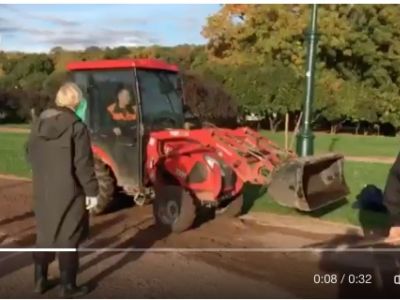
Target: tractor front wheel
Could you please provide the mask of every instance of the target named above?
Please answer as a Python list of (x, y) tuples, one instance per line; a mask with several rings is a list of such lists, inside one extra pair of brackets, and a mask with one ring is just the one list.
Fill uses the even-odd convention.
[(98, 202), (97, 206), (90, 210), (90, 214), (95, 215), (99, 215), (105, 213), (110, 207), (113, 202), (115, 194), (116, 186), (115, 179), (110, 169), (104, 162), (99, 159), (95, 159), (95, 171), (99, 186)]
[(218, 216), (232, 218), (238, 217), (242, 212), (244, 201), (243, 194), (241, 193), (234, 198), (230, 200), (230, 202), (226, 205), (222, 207), (217, 209), (216, 214)]
[(172, 232), (179, 233), (188, 229), (192, 226), (196, 216), (196, 207), (190, 194), (186, 190), (179, 186), (173, 185), (162, 185), (155, 187), (155, 198), (153, 202), (153, 212), (156, 222), (160, 225), (168, 227)]

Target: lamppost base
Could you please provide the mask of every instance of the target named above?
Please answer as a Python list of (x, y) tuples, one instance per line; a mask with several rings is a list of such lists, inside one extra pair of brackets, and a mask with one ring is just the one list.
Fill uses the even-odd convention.
[(296, 138), (297, 138), (296, 151), (298, 156), (302, 157), (307, 156), (313, 155), (314, 153), (314, 139), (315, 137), (313, 133), (309, 132), (310, 133), (299, 133)]

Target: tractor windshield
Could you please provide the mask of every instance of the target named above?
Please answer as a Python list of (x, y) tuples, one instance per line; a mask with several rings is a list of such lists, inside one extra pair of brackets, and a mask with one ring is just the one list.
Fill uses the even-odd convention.
[(182, 95), (180, 81), (178, 74), (174, 72), (159, 70), (148, 70), (138, 69), (137, 74), (141, 103), (143, 123), (152, 130), (161, 130), (167, 128), (182, 128), (184, 120), (183, 115)]

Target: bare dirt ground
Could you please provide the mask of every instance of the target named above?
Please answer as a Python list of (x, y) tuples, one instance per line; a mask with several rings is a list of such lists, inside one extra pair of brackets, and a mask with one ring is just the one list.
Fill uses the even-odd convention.
[(4, 132), (17, 133), (29, 133), (30, 131), (30, 129), (26, 128), (10, 127), (0, 127), (0, 132)]
[[(121, 205), (112, 213), (91, 219), (91, 238), (82, 249), (80, 282), (88, 282), (97, 285), (88, 297), (95, 298), (133, 298), (137, 297), (200, 298), (277, 298), (286, 297), (317, 298), (334, 297), (376, 298), (387, 297), (400, 298), (400, 286), (394, 284), (393, 276), (400, 272), (400, 255), (396, 252), (382, 252), (397, 249), (385, 247), (379, 251), (368, 250), (363, 252), (324, 251), (320, 248), (342, 248), (362, 240), (363, 231), (359, 228), (321, 221), (309, 218), (298, 218), (268, 214), (249, 214), (240, 219), (217, 219), (198, 224), (196, 228), (181, 234), (169, 234), (153, 224), (151, 206), (133, 208), (129, 199), (121, 199)], [(0, 179), (0, 248), (33, 246), (35, 237), (35, 224), (31, 208), (31, 185), (29, 181)], [(0, 252), (0, 298), (32, 298), (32, 270), (31, 253), (10, 252)], [(58, 278), (57, 263), (51, 266), (51, 276)], [(57, 297), (57, 288), (47, 293), (44, 297)], [(318, 247), (319, 251), (306, 251), (310, 248)]]
[(345, 159), (349, 161), (361, 162), (372, 163), (378, 163), (389, 164), (393, 164), (396, 158), (394, 157), (372, 157), (364, 156), (360, 157), (354, 156), (346, 156)]

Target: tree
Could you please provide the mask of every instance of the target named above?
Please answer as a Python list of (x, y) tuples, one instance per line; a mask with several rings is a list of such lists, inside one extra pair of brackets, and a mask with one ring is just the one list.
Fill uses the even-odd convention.
[(378, 106), (379, 120), (382, 123), (388, 123), (392, 124), (395, 128), (398, 134), (400, 131), (400, 105), (398, 89), (397, 85), (392, 85), (383, 90), (376, 89), (374, 94), (376, 101), (376, 105)]
[(47, 79), (48, 75), (48, 74), (40, 72), (36, 72), (30, 74), (19, 81), (21, 88), (27, 91), (42, 91), (43, 87), (43, 82)]
[(5, 63), (4, 68), (6, 75), (10, 75), (14, 76), (18, 81), (24, 78), (33, 73), (38, 73), (51, 74), (54, 70), (54, 66), (53, 62), (49, 56), (42, 54), (38, 55), (37, 53), (32, 55), (27, 55), (21, 58), (22, 59), (17, 59), (9, 60)]
[(11, 73), (14, 68), (17, 64), (18, 63), (18, 59), (5, 59), (2, 64), (2, 68), (4, 72), (6, 75)]
[(184, 89), (183, 92), (186, 103), (194, 114), (202, 120), (214, 123), (219, 126), (232, 126), (236, 125), (237, 106), (234, 100), (226, 91), (222, 85), (217, 83), (217, 82), (205, 79), (198, 75), (191, 72), (183, 72)]
[(62, 84), (67, 81), (68, 75), (66, 71), (55, 71), (49, 75), (43, 82), (43, 87), (42, 85), (45, 94), (50, 96), (55, 99), (55, 95), (57, 91)]
[(0, 64), (4, 63), (7, 59), (7, 55), (6, 52), (2, 51), (0, 51)]
[(3, 65), (5, 64), (7, 60), (7, 56), (5, 52), (1, 51), (0, 52), (0, 77), (4, 76), (4, 74), (5, 74)]
[(89, 46), (91, 47), (87, 47), (84, 51), (85, 52), (99, 52), (103, 50), (99, 47), (97, 46)]
[[(400, 7), (396, 5), (320, 5), (319, 22), (319, 29), (318, 60), (324, 68), (334, 70), (337, 74), (338, 78), (365, 81), (373, 87), (378, 87), (388, 81), (399, 82), (400, 60), (399, 62), (400, 42), (393, 38), (400, 35), (400, 22), (398, 16), (400, 12)], [(247, 59), (263, 64), (267, 60), (277, 60), (293, 68), (300, 73), (304, 73), (304, 61), (305, 51), (304, 34), (307, 23), (309, 11), (308, 6), (302, 5), (224, 5), (219, 12), (209, 18), (207, 24), (204, 28), (203, 34), (208, 40), (209, 57), (229, 63), (238, 64)]]
[(262, 114), (268, 118), (270, 128), (275, 131), (283, 120), (286, 113), (299, 111), (302, 97), (302, 78), (298, 76), (292, 69), (280, 63), (276, 63), (262, 66), (255, 64), (249, 64), (238, 66), (221, 66), (213, 65), (203, 68), (202, 72), (215, 79), (223, 83), (226, 89), (230, 91), (242, 111)]
[[(400, 84), (400, 42), (395, 37), (400, 36), (400, 21), (397, 17), (400, 13), (400, 7), (396, 5), (344, 5), (320, 5), (319, 14), (319, 39), (317, 55), (317, 71), (324, 76), (316, 78), (317, 92), (315, 111), (318, 117), (329, 120), (333, 133), (344, 120), (350, 120), (357, 123), (364, 122), (377, 122), (376, 118), (379, 117), (381, 122), (394, 122), (398, 114), (397, 102), (398, 92), (391, 87)], [(223, 5), (219, 11), (209, 18), (202, 34), (209, 40), (207, 45), (209, 61), (214, 64), (243, 66), (251, 64), (259, 68), (278, 62), (293, 69), (299, 77), (304, 75), (305, 40), (304, 35), (308, 19), (309, 7), (304, 5)], [(245, 87), (253, 89), (247, 95), (254, 94), (258, 90), (265, 90), (266, 84), (256, 76), (250, 82), (245, 78), (252, 75), (244, 74), (236, 79), (238, 83), (245, 79)], [(384, 95), (390, 100), (381, 99), (379, 111), (371, 97), (377, 92), (380, 98)], [(259, 92), (260, 96), (252, 95), (256, 99), (262, 99)], [(255, 105), (263, 103), (256, 100)]]
[(209, 40), (208, 45), (208, 50), (212, 57), (223, 60), (229, 63), (238, 64), (249, 61), (263, 62), (267, 59), (278, 60), (286, 64), (292, 63), (302, 67), (304, 54), (303, 42), (304, 38), (303, 31), (306, 25), (306, 7), (301, 5), (224, 5), (219, 12), (209, 18), (207, 24), (204, 28), (202, 33)]
[(5, 70), (5, 75), (0, 78), (0, 87), (7, 90), (13, 90), (24, 89), (32, 92), (36, 91), (40, 92), (43, 87), (43, 83), (50, 73), (54, 72), (54, 65), (52, 59), (46, 55), (39, 55), (36, 54), (32, 55), (26, 55), (18, 59), (16, 58), (8, 60), (3, 66)]
[(13, 75), (6, 75), (1, 77), (0, 78), (0, 89), (3, 90), (15, 89), (19, 87), (20, 87), (18, 79)]
[(31, 108), (34, 107), (39, 114), (44, 108), (48, 107), (49, 103), (51, 102), (49, 98), (42, 94), (35, 91), (25, 91), (21, 89), (12, 89), (7, 91), (5, 90), (0, 90), (0, 122), (7, 123), (14, 123), (27, 122), (31, 120)]
[(18, 117), (17, 112), (18, 107), (16, 99), (12, 97), (8, 91), (1, 89), (0, 92), (0, 122), (2, 123), (13, 122), (17, 122), (19, 121)]
[(380, 122), (379, 117), (381, 108), (379, 106), (379, 102), (378, 91), (363, 84), (355, 84), (354, 93), (354, 97), (353, 101), (354, 103), (353, 108), (349, 115), (352, 121), (352, 122), (356, 123), (356, 133), (358, 135), (361, 124), (379, 125), (377, 124)]
[(130, 54), (130, 50), (127, 47), (121, 46), (120, 47), (114, 48), (113, 49), (107, 48), (104, 54), (104, 58), (107, 59), (115, 59), (124, 57)]
[[(78, 52), (74, 51), (67, 51), (51, 56), (52, 60), (55, 66), (55, 70), (60, 71), (65, 71), (66, 69), (67, 64), (73, 61), (76, 61), (81, 59), (81, 55), (85, 55), (85, 53)], [(102, 52), (102, 56), (98, 58), (102, 58), (103, 54)]]
[(57, 47), (53, 47), (50, 51), (51, 56), (52, 55), (61, 53), (65, 50), (60, 46), (55, 46)]

